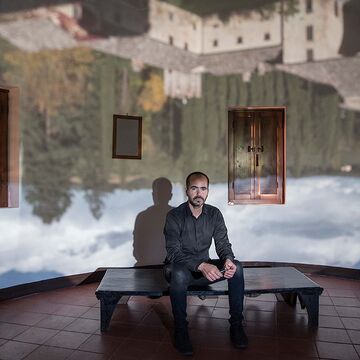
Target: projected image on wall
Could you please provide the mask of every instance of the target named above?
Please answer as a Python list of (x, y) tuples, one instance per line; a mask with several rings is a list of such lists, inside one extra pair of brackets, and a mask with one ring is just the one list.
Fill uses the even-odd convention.
[[(163, 203), (166, 209), (177, 206), (186, 200), (184, 185), (186, 174), (198, 170), (209, 174), (211, 187), (207, 202), (219, 208), (224, 216), (235, 255), (241, 261), (276, 261), (318, 264), (360, 268), (360, 207), (360, 56), (359, 24), (360, 8), (357, 0), (341, 1), (337, 0), (241, 1), (218, 2), (157, 0), (127, 1), (68, 1), (63, 4), (49, 0), (15, 3), (10, 0), (3, 0), (0, 10), (0, 86), (19, 86), (21, 94), (20, 122), (21, 128), (20, 200), (18, 209), (0, 209), (0, 288), (57, 276), (88, 272), (106, 266), (132, 266), (139, 260), (134, 257), (134, 240), (141, 232), (147, 252), (152, 252), (141, 265), (162, 264), (163, 258), (161, 224), (149, 232), (135, 228), (139, 214), (156, 214), (153, 182), (162, 177), (171, 183), (172, 192)], [(286, 205), (246, 205), (228, 206), (228, 146), (227, 109), (232, 106), (261, 106), (286, 107)], [(112, 159), (112, 114), (131, 114), (142, 117), (142, 160)], [(148, 246), (155, 233), (160, 235), (155, 247)]]

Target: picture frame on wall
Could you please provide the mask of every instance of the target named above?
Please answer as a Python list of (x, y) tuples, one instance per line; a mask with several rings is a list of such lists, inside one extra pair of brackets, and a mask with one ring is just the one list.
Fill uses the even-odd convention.
[(138, 116), (123, 115), (113, 114), (113, 135), (112, 158), (117, 159), (141, 159), (142, 155), (142, 117)]

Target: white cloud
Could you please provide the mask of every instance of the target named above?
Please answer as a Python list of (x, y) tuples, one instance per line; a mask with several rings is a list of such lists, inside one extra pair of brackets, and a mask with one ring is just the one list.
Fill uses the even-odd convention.
[[(312, 177), (299, 179), (287, 179), (287, 201), (285, 205), (269, 205), (259, 206), (249, 205), (227, 206), (227, 184), (215, 184), (211, 186), (208, 203), (219, 207), (224, 216), (234, 251), (238, 259), (252, 261), (276, 261), (310, 263), (352, 267), (360, 265), (360, 182), (358, 178), (342, 177)], [(152, 205), (151, 189), (133, 191), (119, 190), (105, 198), (104, 215), (98, 220), (94, 219), (89, 211), (82, 192), (76, 192), (72, 205), (59, 222), (47, 226), (31, 213), (31, 208), (24, 201), (21, 208), (0, 212), (0, 274), (12, 270), (31, 272), (49, 270), (68, 275), (78, 273), (93, 271), (98, 267), (115, 266), (132, 266), (135, 262), (132, 253), (132, 234), (137, 214)], [(185, 200), (182, 185), (174, 184), (174, 197), (170, 204), (176, 206)]]

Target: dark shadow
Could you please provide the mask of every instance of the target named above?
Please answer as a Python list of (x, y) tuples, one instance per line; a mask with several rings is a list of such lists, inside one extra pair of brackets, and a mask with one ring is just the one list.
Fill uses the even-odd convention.
[(346, 56), (355, 56), (360, 50), (360, 41), (359, 43), (358, 38), (360, 31), (360, 2), (357, 0), (351, 0), (345, 4), (343, 8), (344, 24), (344, 33), (342, 43), (339, 50), (339, 54)]
[(134, 240), (133, 245), (133, 255), (136, 260), (135, 266), (154, 265), (163, 263), (166, 255), (165, 240), (163, 230), (167, 213), (172, 207), (168, 204), (172, 197), (172, 184), (168, 179), (162, 177), (154, 180), (152, 184), (152, 193), (154, 205), (139, 213), (136, 218), (134, 227), (133, 236)]

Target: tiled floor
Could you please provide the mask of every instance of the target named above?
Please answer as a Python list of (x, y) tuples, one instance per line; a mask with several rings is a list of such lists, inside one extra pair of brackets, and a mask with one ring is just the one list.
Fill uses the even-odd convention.
[[(0, 360), (7, 360), (71, 360), (82, 359), (87, 360), (168, 359), (184, 359), (174, 349), (171, 342), (172, 323), (171, 308), (168, 297), (153, 299), (142, 297), (131, 297), (126, 305), (118, 305), (111, 322), (109, 331), (102, 335), (99, 329), (99, 304), (94, 294), (97, 284), (90, 284), (73, 288), (37, 294), (14, 300), (0, 302)], [(278, 302), (273, 294), (267, 294), (245, 300), (245, 324), (249, 339), (249, 348), (245, 350), (237, 350), (232, 347), (228, 334), (228, 302), (225, 296), (209, 298), (203, 301), (196, 297), (189, 297), (188, 308), (190, 333), (195, 350), (193, 359), (258, 359), (265, 360), (282, 359), (286, 360), (331, 359), (353, 360), (360, 359), (360, 281), (339, 279), (334, 277), (312, 276), (310, 277), (326, 289), (320, 299), (320, 323), (318, 329), (308, 329), (307, 324), (307, 313), (298, 305), (294, 309), (283, 302)]]

